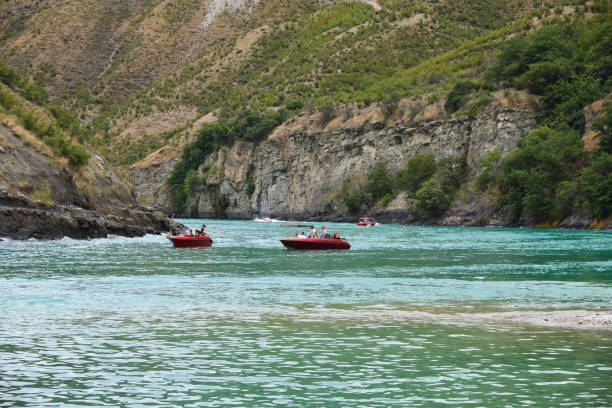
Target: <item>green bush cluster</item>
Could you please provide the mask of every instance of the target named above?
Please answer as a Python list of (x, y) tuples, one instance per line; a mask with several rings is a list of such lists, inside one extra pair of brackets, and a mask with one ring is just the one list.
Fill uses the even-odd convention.
[(411, 198), (421, 187), (423, 183), (434, 175), (436, 170), (436, 161), (432, 154), (428, 153), (424, 154), (416, 154), (410, 157), (407, 161), (405, 168), (399, 171), (396, 176), (398, 189), (406, 191)]
[(448, 95), (447, 99), (444, 105), (446, 112), (453, 113), (457, 111), (464, 105), (468, 98), (471, 92), (479, 89), (479, 85), (469, 81), (464, 81), (456, 83)]
[(501, 152), (495, 149), (490, 151), (489, 151), (482, 157), (478, 158), (478, 166), (481, 170), (480, 174), (476, 178), (475, 182), (477, 190), (483, 191), (487, 190), (491, 186), (496, 183), (500, 175), (501, 168)]
[(19, 122), (23, 127), (32, 132), (51, 148), (55, 154), (67, 158), (70, 164), (75, 167), (79, 167), (87, 163), (91, 155), (83, 146), (66, 137), (56, 124), (56, 122), (48, 123), (43, 120), (33, 111), (27, 108), (6, 89), (0, 89), (0, 107), (15, 114)]
[(612, 105), (609, 105), (603, 115), (598, 118), (593, 124), (592, 129), (598, 132), (599, 144), (599, 148), (595, 153), (590, 164), (583, 169), (578, 181), (587, 204), (589, 205), (596, 217), (603, 218), (612, 215)]
[(345, 180), (340, 191), (340, 197), (343, 203), (351, 212), (355, 212), (363, 205), (370, 206), (375, 204), (385, 207), (396, 196), (399, 191), (406, 191), (409, 197), (413, 197), (413, 208), (419, 217), (426, 218), (438, 216), (448, 208), (456, 191), (465, 180), (467, 173), (467, 164), (464, 158), (453, 156), (446, 157), (436, 161), (431, 154), (417, 154), (408, 159), (406, 167), (393, 174), (387, 167), (386, 162), (377, 162), (368, 173), (365, 185), (351, 186), (350, 179)]
[(538, 115), (539, 123), (554, 128), (570, 127), (579, 132), (584, 132), (585, 119), (582, 111), (585, 106), (609, 92), (612, 86), (612, 21), (605, 16), (588, 21), (573, 21), (555, 20), (530, 34), (513, 38), (504, 45), (500, 54), (485, 74), (485, 80), (490, 84), (506, 86), (514, 85), (520, 88), (526, 88), (535, 94), (541, 95), (542, 108)]
[(608, 176), (611, 169), (608, 156), (610, 145), (610, 109), (594, 123), (593, 129), (599, 132), (600, 148), (593, 156), (584, 151), (581, 136), (585, 126), (584, 107), (612, 90), (612, 21), (604, 16), (588, 22), (576, 21), (556, 21), (528, 35), (510, 40), (485, 75), (487, 81), (524, 87), (541, 96), (541, 109), (537, 115), (539, 127), (525, 135), (517, 150), (502, 162), (500, 175), (483, 172), (482, 187), (493, 183), (497, 175), (500, 195), (497, 201), (499, 205), (508, 206), (515, 221), (525, 215), (537, 221), (552, 221), (564, 218), (579, 206), (588, 205), (596, 217), (604, 217), (612, 213), (612, 206), (609, 191), (611, 181)]
[(367, 180), (365, 186), (365, 191), (370, 202), (376, 203), (383, 198), (389, 195), (392, 195), (394, 191), (393, 176), (390, 171), (389, 171), (385, 162), (376, 162), (367, 175)]
[(345, 179), (341, 188), (340, 197), (343, 203), (349, 210), (354, 213), (358, 211), (362, 204), (362, 200), (359, 189), (356, 185), (351, 188), (350, 179)]
[(416, 192), (412, 207), (418, 215), (422, 218), (428, 218), (437, 217), (447, 210), (453, 198), (455, 193), (464, 182), (466, 177), (468, 168), (467, 163), (464, 157), (454, 156), (449, 156), (439, 160), (436, 164), (436, 172), (428, 179), (422, 182), (421, 186)]
[(198, 132), (193, 142), (185, 145), (181, 158), (175, 165), (168, 179), (174, 210), (179, 213), (184, 212), (187, 197), (194, 192), (197, 187), (197, 181), (196, 172), (199, 166), (203, 163), (207, 156), (223, 145), (230, 146), (237, 140), (243, 140), (255, 142), (265, 137), (277, 126), (287, 118), (288, 112), (284, 109), (262, 113), (249, 109), (241, 112), (234, 119), (224, 119), (204, 125)]
[(502, 162), (502, 174), (499, 180), (500, 196), (498, 200), (499, 204), (509, 206), (513, 217), (516, 221), (524, 213), (529, 215), (537, 221), (544, 221), (566, 215), (560, 213), (561, 208), (556, 202), (556, 198), (561, 196), (558, 189), (561, 182), (570, 181), (576, 172), (576, 163), (583, 153), (583, 143), (578, 133), (572, 130), (562, 131), (542, 126), (525, 135), (518, 149)]

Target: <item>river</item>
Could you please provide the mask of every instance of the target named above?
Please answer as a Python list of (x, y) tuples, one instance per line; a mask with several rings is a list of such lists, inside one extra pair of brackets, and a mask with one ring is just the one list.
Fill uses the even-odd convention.
[[(612, 232), (591, 231), (397, 226), (358, 227), (354, 224), (326, 223), (328, 231), (337, 231), (353, 245), (349, 251), (294, 251), (285, 249), (278, 239), (306, 228), (284, 228), (281, 223), (179, 219), (194, 229), (204, 221), (215, 242), (211, 248), (175, 249), (163, 236), (53, 241), (0, 241), (0, 407), (103, 406), (301, 407), (514, 406), (612, 406), (612, 330), (541, 326), (520, 321), (522, 314), (555, 310), (582, 310), (608, 312), (612, 310)], [(497, 319), (508, 312), (519, 319)]]

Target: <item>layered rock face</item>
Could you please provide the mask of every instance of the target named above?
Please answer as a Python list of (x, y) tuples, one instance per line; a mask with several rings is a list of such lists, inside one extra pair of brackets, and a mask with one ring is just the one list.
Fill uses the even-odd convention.
[(149, 233), (158, 233), (170, 230), (178, 225), (161, 214), (138, 205), (130, 188), (107, 162), (94, 152), (87, 165), (77, 170), (67, 165), (66, 160), (55, 156), (42, 142), (26, 132), (17, 133), (0, 123), (0, 236), (18, 239), (51, 239), (64, 237), (83, 238), (104, 237), (110, 234), (129, 236), (139, 236)]
[[(227, 204), (225, 215), (230, 218), (250, 218), (256, 215), (263, 215), (282, 218), (307, 219), (327, 218), (342, 219), (355, 216), (343, 213), (337, 195), (344, 180), (350, 178), (356, 181), (364, 180), (368, 172), (377, 161), (385, 161), (390, 169), (395, 171), (404, 167), (407, 159), (418, 153), (432, 153), (437, 159), (453, 155), (465, 157), (473, 169), (478, 159), (491, 149), (500, 150), (504, 156), (515, 149), (522, 134), (535, 127), (534, 114), (526, 108), (497, 107), (474, 118), (407, 122), (386, 128), (383, 122), (377, 122), (357, 127), (314, 132), (277, 129), (267, 140), (257, 144), (238, 142), (228, 148), (222, 148), (206, 160), (205, 167), (209, 168), (205, 183), (198, 193), (190, 198), (187, 208), (197, 209), (197, 216), (215, 216), (215, 203), (222, 196)], [(405, 200), (395, 200), (388, 208), (381, 211), (382, 216), (396, 222), (408, 222), (410, 204)], [(169, 210), (169, 204), (161, 198), (160, 207)], [(248, 196), (248, 184), (255, 191)]]

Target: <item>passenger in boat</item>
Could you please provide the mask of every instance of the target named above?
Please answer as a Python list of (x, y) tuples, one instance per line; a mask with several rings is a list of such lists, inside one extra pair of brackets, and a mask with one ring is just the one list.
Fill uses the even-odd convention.
[(316, 230), (314, 226), (312, 226), (310, 227), (310, 231), (306, 236), (306, 238), (317, 238), (317, 235)]
[(326, 228), (324, 225), (321, 228), (321, 232), (319, 233), (318, 238), (322, 238), (329, 239), (331, 236), (327, 233)]
[(199, 234), (201, 237), (208, 238), (209, 236), (206, 232), (205, 230), (206, 226), (205, 224), (202, 224), (200, 231), (199, 229)]
[(342, 239), (339, 237), (339, 233), (338, 232), (334, 232), (333, 234), (333, 238), (338, 240)]
[(298, 236), (299, 239), (305, 239), (306, 237), (304, 233), (305, 232), (300, 232), (300, 234)]
[(194, 234), (192, 229), (189, 229), (189, 233), (188, 236), (190, 237), (194, 237)]

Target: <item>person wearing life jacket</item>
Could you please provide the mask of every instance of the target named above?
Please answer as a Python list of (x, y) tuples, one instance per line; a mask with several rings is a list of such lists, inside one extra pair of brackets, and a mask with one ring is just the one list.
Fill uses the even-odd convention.
[(206, 226), (205, 224), (202, 224), (200, 231), (200, 235), (203, 237), (204, 237), (208, 238), (209, 236), (206, 232), (205, 230)]
[(306, 238), (317, 238), (317, 234), (316, 230), (314, 226), (312, 226), (310, 227), (310, 231), (306, 236)]
[(327, 233), (326, 228), (324, 225), (321, 227), (321, 231), (318, 235), (318, 239), (319, 238), (329, 239), (331, 236)]

